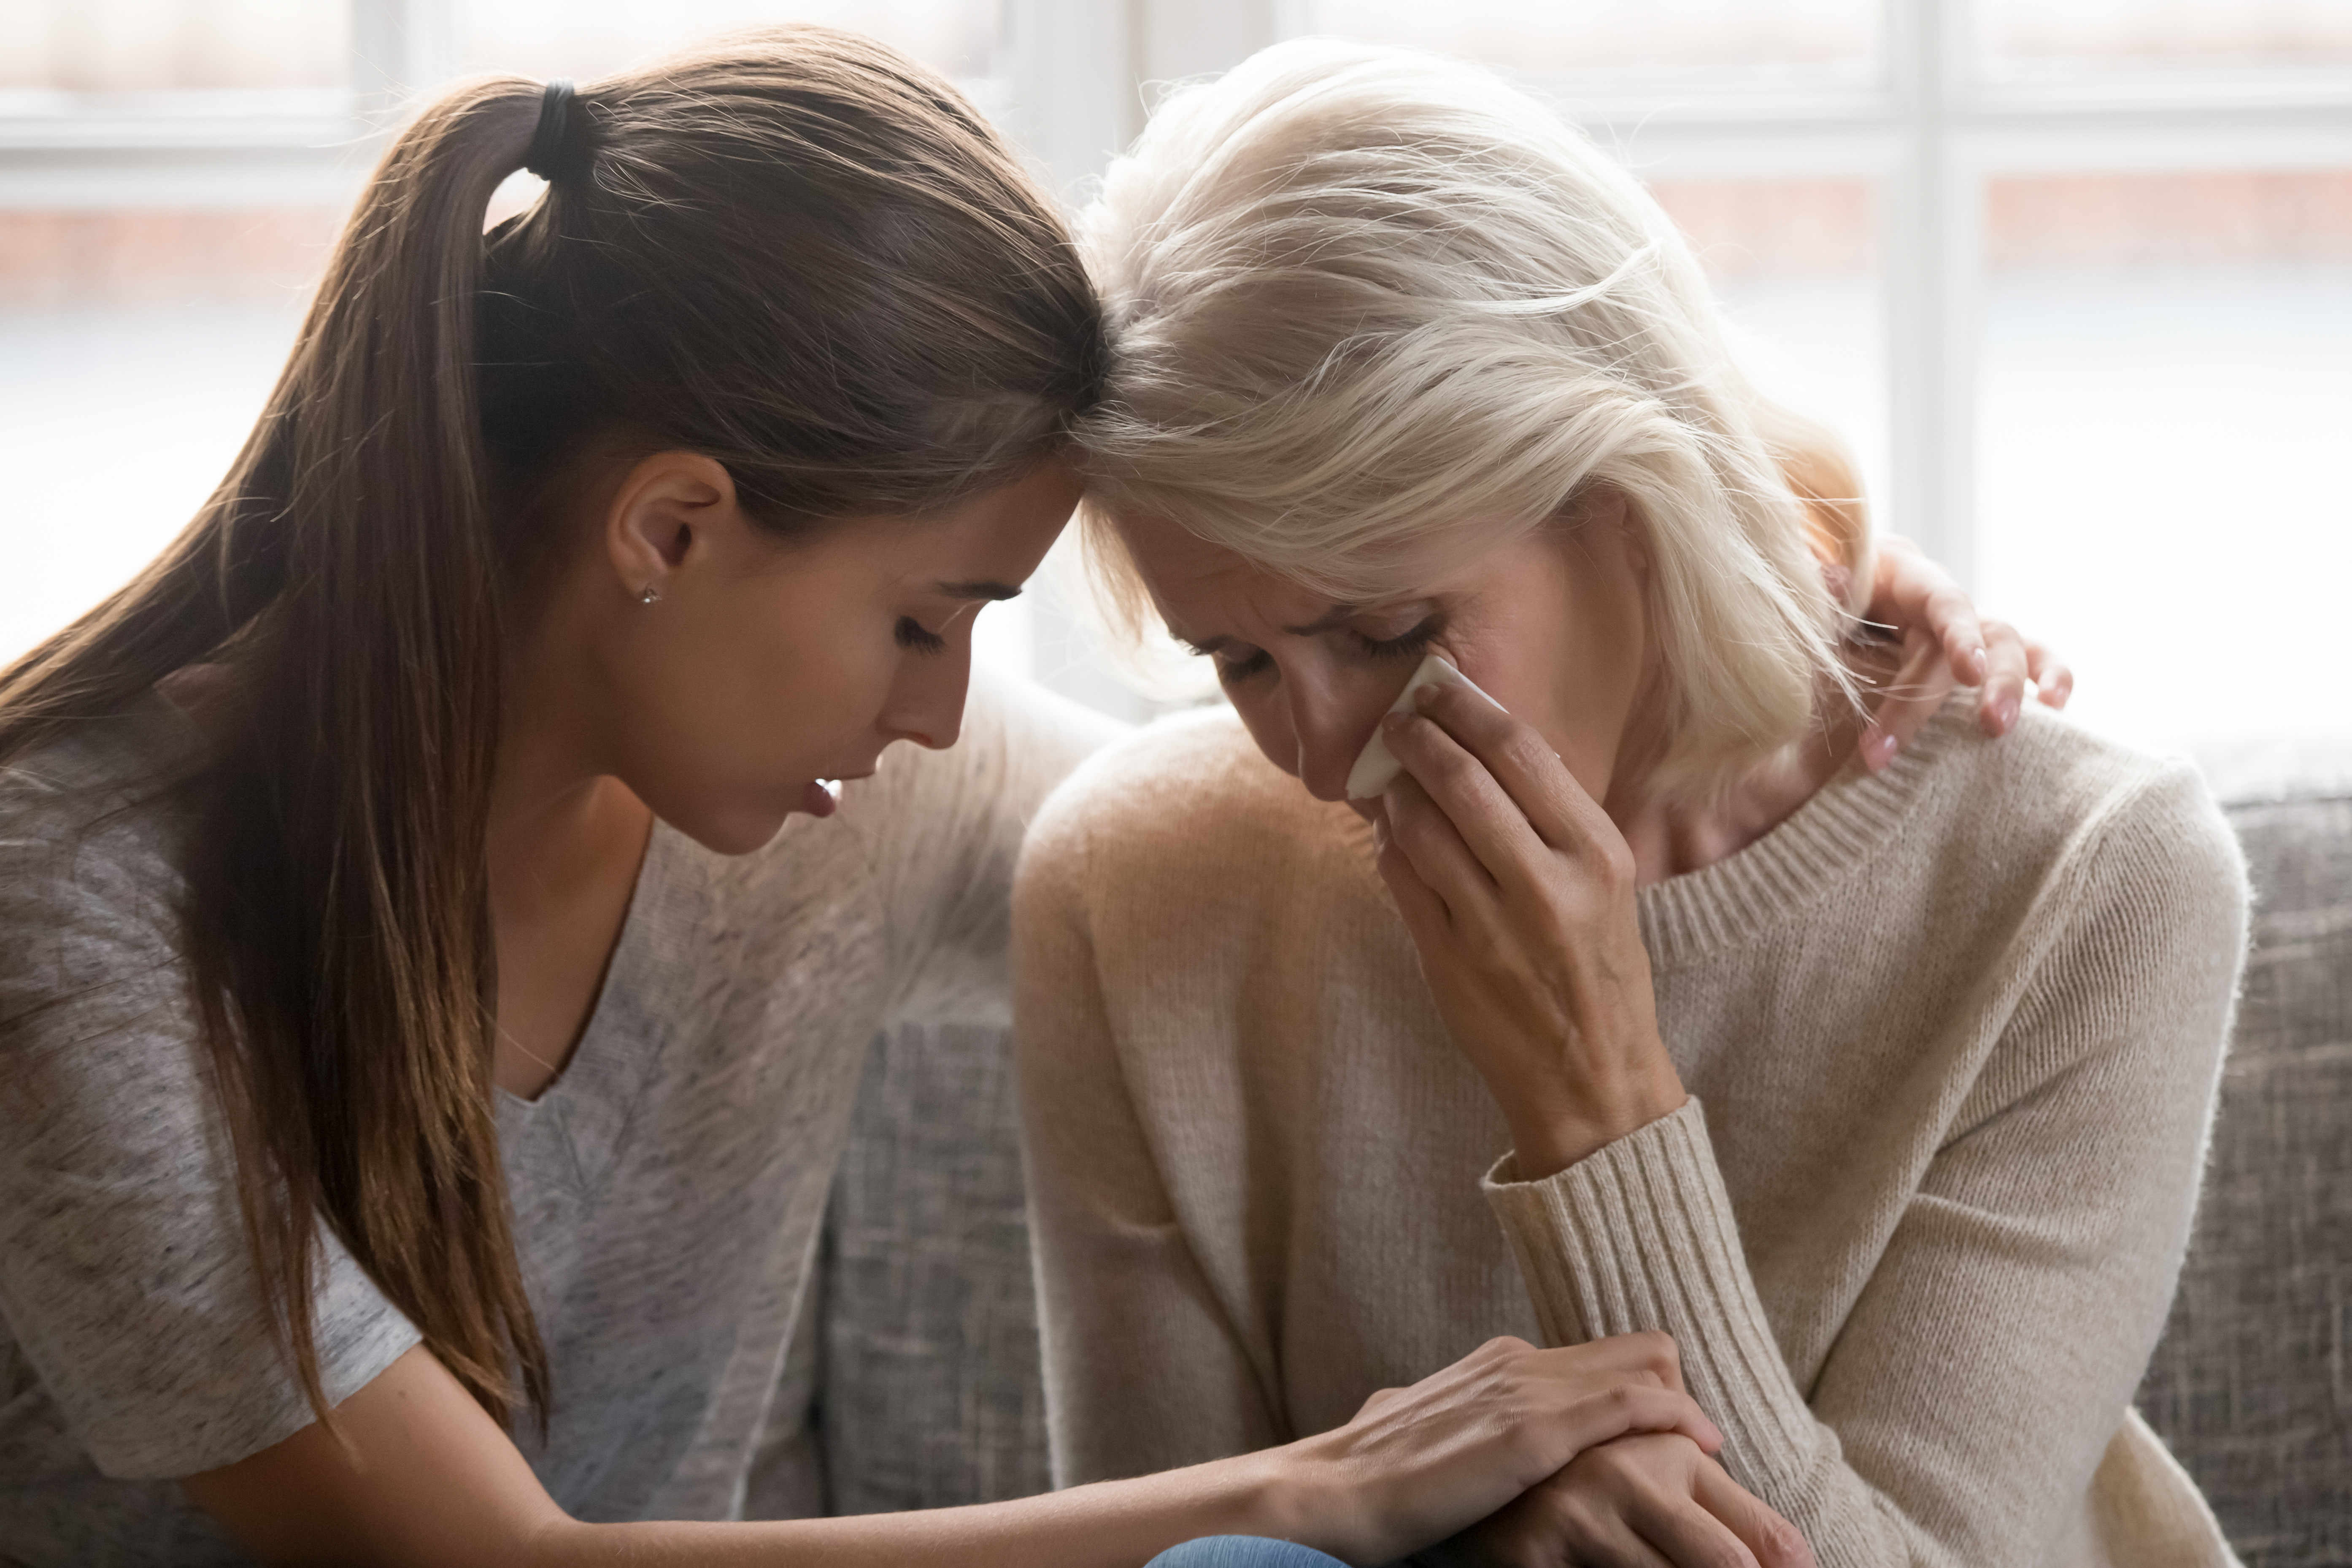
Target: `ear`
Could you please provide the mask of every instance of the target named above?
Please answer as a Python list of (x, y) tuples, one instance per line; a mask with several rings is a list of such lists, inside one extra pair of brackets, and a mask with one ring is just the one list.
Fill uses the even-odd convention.
[(1612, 483), (1598, 483), (1576, 497), (1565, 518), (1568, 538), (1582, 541), (1607, 540), (1622, 552), (1625, 563), (1645, 584), (1653, 563), (1646, 531), (1631, 507), (1625, 493)]
[(604, 522), (603, 535), (610, 562), (625, 592), (634, 599), (649, 588), (661, 594), (675, 574), (698, 564), (709, 553), (714, 535), (745, 527), (730, 475), (723, 465), (704, 454), (667, 449), (641, 458), (614, 489)]

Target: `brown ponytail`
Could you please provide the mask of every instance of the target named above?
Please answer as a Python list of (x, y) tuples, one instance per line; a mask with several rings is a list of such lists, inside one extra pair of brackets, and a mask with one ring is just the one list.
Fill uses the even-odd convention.
[(548, 1365), (514, 1258), (488, 1079), (495, 984), (483, 843), (499, 727), (499, 677), (517, 575), (546, 542), (534, 499), (583, 444), (700, 450), (728, 464), (748, 511), (783, 535), (852, 515), (922, 513), (1014, 477), (1055, 446), (1093, 396), (1103, 356), (1097, 305), (1050, 204), (954, 89), (876, 43), (798, 26), (740, 35), (581, 92), (548, 197), (485, 239), (484, 205), (531, 146), (541, 89), (516, 78), (466, 83), (426, 110), (392, 147), (357, 206), (278, 387), (226, 479), (182, 537), (135, 581), (0, 676), (0, 763), (79, 721), (123, 712), (168, 675), (207, 661), (230, 666), (236, 700), (190, 793), (187, 947), (236, 1156), (247, 1242), (296, 1378), (326, 1419), (310, 1309), (322, 1218), (455, 1374), (501, 1420), (520, 1392), (545, 1420)]

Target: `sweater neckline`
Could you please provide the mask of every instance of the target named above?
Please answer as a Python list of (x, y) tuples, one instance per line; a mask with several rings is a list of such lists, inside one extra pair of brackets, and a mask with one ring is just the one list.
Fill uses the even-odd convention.
[(1961, 692), (1937, 712), (1886, 768), (1874, 775), (1852, 758), (1824, 785), (1772, 830), (1720, 862), (1640, 889), (1636, 900), (1640, 932), (1655, 972), (1673, 969), (1754, 939), (1839, 885), (1891, 837), (1922, 792), (1938, 760), (1959, 740), (1974, 710), (1973, 692)]

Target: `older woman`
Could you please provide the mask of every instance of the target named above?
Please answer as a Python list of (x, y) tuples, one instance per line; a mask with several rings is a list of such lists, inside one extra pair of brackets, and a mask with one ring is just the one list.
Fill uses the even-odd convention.
[[(1997, 754), (1956, 700), (1885, 767), (1857, 766), (1873, 651), (1851, 648), (1821, 557), (1864, 582), (1867, 545), (1829, 454), (1747, 387), (1686, 248), (1639, 184), (1555, 117), (1480, 71), (1398, 53), (1310, 42), (1283, 47), (1170, 103), (1109, 181), (1090, 235), (1117, 333), (1111, 396), (1088, 435), (1094, 531), (1110, 583), (1210, 658), (1237, 713), (1150, 731), (1087, 763), (1036, 824), (1017, 892), (1020, 1034), (1059, 1477), (1137, 1475), (1318, 1432), (1498, 1331), (1566, 1343), (1643, 1329), (1673, 1335), (1687, 1385), (1727, 1435), (1720, 1468), (1673, 1435), (1607, 1444), (1478, 1529), (1469, 1545), (1501, 1561), (1741, 1561), (1730, 1478), (1797, 1525), (1825, 1564), (2227, 1562), (2210, 1513), (2128, 1404), (2160, 1329), (2187, 1235), (2242, 943), (2245, 894), (2234, 844), (2194, 773), (2032, 713)], [(1350, 768), (1377, 732), (1404, 769), (1376, 800), (1344, 800)], [(1501, 704), (1454, 680), (1382, 717), (1432, 651)]]

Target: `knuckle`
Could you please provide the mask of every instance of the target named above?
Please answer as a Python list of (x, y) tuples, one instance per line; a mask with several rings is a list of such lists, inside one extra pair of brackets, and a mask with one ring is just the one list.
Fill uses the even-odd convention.
[(1428, 814), (1418, 811), (1391, 815), (1390, 828), (1391, 847), (1409, 850), (1426, 847), (1434, 841), (1437, 836), (1435, 827)]
[(1430, 770), (1438, 791), (1450, 794), (1465, 793), (1472, 787), (1478, 769), (1475, 760), (1465, 752), (1454, 751), (1444, 754), (1433, 762)]
[(1554, 752), (1533, 729), (1524, 723), (1513, 721), (1500, 748), (1500, 756), (1515, 768), (1534, 772), (1554, 760)]
[(1597, 848), (1596, 876), (1603, 890), (1613, 898), (1631, 895), (1634, 889), (1637, 878), (1635, 860), (1631, 846), (1619, 835), (1609, 835), (1601, 839)]
[(1763, 1550), (1763, 1561), (1773, 1568), (1813, 1568), (1814, 1555), (1808, 1541), (1796, 1526), (1776, 1513), (1772, 1513), (1760, 1522), (1758, 1532)]

